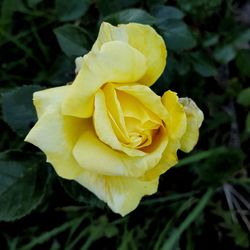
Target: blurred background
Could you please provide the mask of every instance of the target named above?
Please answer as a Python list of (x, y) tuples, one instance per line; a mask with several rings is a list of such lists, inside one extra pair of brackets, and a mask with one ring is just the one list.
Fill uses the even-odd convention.
[[(250, 248), (250, 192), (249, 163), (250, 142), (250, 2), (229, 0), (79, 0), (0, 0), (0, 172), (0, 249), (115, 249), (122, 250), (139, 249), (172, 250), (213, 249), (238, 250)], [(179, 153), (179, 164), (161, 176), (159, 190), (155, 195), (144, 198), (137, 209), (124, 218), (111, 212), (106, 205), (82, 187), (72, 181), (66, 181), (56, 176), (50, 165), (45, 163), (45, 155), (33, 146), (22, 141), (37, 119), (32, 103), (32, 93), (37, 90), (62, 85), (74, 79), (75, 57), (85, 54), (91, 47), (96, 38), (101, 21), (106, 21), (112, 24), (135, 22), (152, 25), (163, 37), (168, 47), (167, 66), (162, 76), (152, 88), (159, 96), (169, 89), (178, 92), (179, 96), (187, 96), (192, 98), (204, 112), (205, 118), (200, 134), (199, 142), (191, 154)]]

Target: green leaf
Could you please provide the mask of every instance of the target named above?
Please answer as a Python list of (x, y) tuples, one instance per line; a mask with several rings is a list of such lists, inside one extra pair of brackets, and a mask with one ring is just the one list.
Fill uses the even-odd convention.
[(85, 188), (79, 184), (75, 181), (71, 181), (63, 179), (60, 178), (60, 182), (66, 193), (74, 200), (79, 202), (84, 203), (87, 205), (94, 207), (104, 208), (105, 207), (105, 203), (100, 200), (93, 194)]
[(36, 6), (38, 3), (42, 2), (42, 0), (27, 0), (27, 2), (28, 6), (32, 8)]
[(184, 13), (177, 8), (171, 6), (159, 5), (154, 5), (153, 7), (152, 5), (151, 11), (152, 15), (156, 17), (157, 19), (157, 23), (165, 22), (166, 20), (173, 19), (183, 19), (184, 15)]
[(239, 47), (244, 47), (250, 40), (250, 29), (248, 29), (238, 35), (236, 39), (235, 39), (233, 43), (234, 43), (235, 46), (241, 48)]
[(84, 15), (87, 11), (91, 3), (91, 1), (89, 0), (56, 0), (55, 3), (55, 9), (60, 21), (70, 21), (75, 20), (79, 18)]
[(37, 119), (37, 118), (34, 106), (32, 102), (32, 97), (34, 92), (42, 89), (39, 85), (35, 85), (23, 86), (12, 90), (3, 94), (2, 95), (2, 105), (3, 119), (11, 128), (14, 131), (19, 135), (22, 136), (26, 135)]
[(213, 76), (217, 74), (217, 70), (215, 66), (211, 61), (209, 57), (204, 54), (203, 54), (200, 52), (195, 52), (191, 54), (192, 60), (193, 58), (192, 62), (194, 69), (194, 70), (202, 76), (207, 77)]
[(190, 49), (196, 46), (196, 41), (190, 29), (189, 28), (183, 21), (179, 20), (169, 19), (171, 20), (167, 20), (159, 25), (158, 26), (160, 30), (161, 30), (166, 41), (167, 47), (171, 50), (178, 52), (180, 52), (184, 50)]
[(236, 53), (235, 49), (233, 45), (230, 44), (225, 46), (219, 47), (217, 48), (214, 53), (214, 56), (217, 61), (223, 64), (229, 63), (231, 61), (235, 58), (236, 54)]
[(62, 26), (55, 29), (54, 30), (57, 40), (62, 51), (68, 56), (80, 56), (84, 55), (87, 51), (88, 44), (88, 39), (86, 33), (86, 31), (79, 27), (69, 24)]
[(202, 44), (205, 48), (210, 47), (218, 43), (219, 39), (219, 35), (217, 34), (215, 34), (209, 33), (205, 38)]
[(132, 6), (140, 1), (141, 0), (97, 0), (95, 1), (96, 5), (97, 9), (98, 9), (102, 16), (106, 16), (121, 10)]
[(237, 100), (238, 103), (244, 106), (249, 107), (250, 107), (250, 87), (247, 88), (242, 90), (239, 94)]
[(246, 128), (245, 129), (247, 133), (250, 133), (250, 112), (248, 112), (246, 119), (245, 126)]
[(113, 24), (126, 23), (135, 22), (144, 24), (153, 25), (155, 22), (156, 21), (154, 17), (152, 16), (147, 12), (143, 10), (139, 9), (125, 9), (127, 10), (120, 11), (105, 17), (104, 20)]
[(236, 64), (238, 68), (238, 69), (243, 76), (247, 76), (250, 77), (250, 66), (249, 68), (250, 62), (250, 50), (239, 50), (236, 59)]
[(6, 221), (10, 221), (18, 219), (28, 214), (40, 204), (46, 192), (46, 187), (48, 179), (47, 168), (43, 165), (39, 165), (36, 158), (32, 158), (22, 152), (10, 152), (6, 153), (0, 153), (0, 158), (0, 220)]
[(200, 17), (202, 19), (212, 14), (216, 11), (218, 11), (219, 7), (221, 4), (222, 0), (177, 0), (177, 2), (181, 9), (186, 12), (190, 13), (197, 18), (198, 17)]

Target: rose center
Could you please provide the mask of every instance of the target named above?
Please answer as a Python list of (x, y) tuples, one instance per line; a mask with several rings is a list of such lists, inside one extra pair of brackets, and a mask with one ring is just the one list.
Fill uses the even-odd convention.
[(105, 95), (106, 103), (109, 116), (113, 129), (115, 133), (121, 144), (127, 147), (132, 148), (143, 150), (147, 146), (151, 145), (157, 132), (162, 125), (162, 121), (157, 115), (153, 113), (137, 98), (131, 94), (121, 90), (117, 84), (107, 83), (102, 89)]

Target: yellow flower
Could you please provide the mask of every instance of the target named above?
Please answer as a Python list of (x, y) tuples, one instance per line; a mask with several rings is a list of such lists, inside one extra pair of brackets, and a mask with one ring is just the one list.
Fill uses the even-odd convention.
[(34, 93), (33, 98), (38, 117), (38, 121), (29, 133), (25, 140), (37, 146), (46, 153), (47, 159), (53, 166), (58, 175), (64, 178), (75, 180), (98, 196), (101, 200), (105, 201), (113, 211), (124, 216), (136, 208), (142, 196), (152, 194), (157, 191), (159, 176), (177, 163), (177, 150), (190, 151), (196, 143), (198, 138), (198, 130), (203, 119), (203, 114), (191, 100), (186, 98), (179, 99), (175, 92), (167, 91), (162, 98), (156, 95), (149, 87), (158, 79), (166, 64), (166, 48), (163, 40), (150, 26), (133, 23), (116, 27), (103, 22), (97, 39), (90, 52), (82, 58), (77, 58), (76, 63), (77, 76), (71, 85), (48, 89)]

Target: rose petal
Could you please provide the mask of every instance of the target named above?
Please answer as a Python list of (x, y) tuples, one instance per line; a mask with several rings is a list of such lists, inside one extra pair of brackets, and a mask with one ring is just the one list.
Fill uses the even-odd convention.
[(134, 210), (138, 205), (142, 197), (146, 195), (151, 195), (157, 191), (158, 183), (158, 178), (150, 181), (144, 181), (137, 179), (122, 177), (113, 177), (98, 175), (94, 174), (90, 172), (83, 172), (85, 173), (75, 179), (76, 181), (97, 195), (101, 200), (105, 201), (112, 210), (116, 213), (118, 213), (124, 216)]
[(141, 85), (128, 85), (130, 86), (123, 85), (119, 85), (115, 88), (126, 93), (134, 97), (144, 105), (149, 110), (155, 114), (160, 118), (162, 119), (162, 120), (166, 118), (167, 114), (166, 108), (164, 106), (161, 101), (161, 97), (155, 94), (149, 87)]
[(180, 148), (180, 144), (179, 140), (169, 140), (166, 148), (162, 155), (162, 157), (159, 163), (153, 168), (146, 172), (142, 179), (147, 181), (152, 180), (158, 177), (162, 174), (164, 173), (173, 166), (177, 164), (178, 160), (177, 154), (177, 150)]
[(34, 93), (33, 94), (33, 102), (35, 106), (38, 118), (39, 118), (44, 114), (48, 112), (60, 109), (60, 106), (64, 98), (69, 90), (69, 85), (66, 85), (66, 86), (51, 88), (44, 90), (38, 91)]
[(112, 126), (119, 140), (125, 144), (129, 142), (129, 136), (127, 132), (123, 114), (123, 112), (114, 87), (114, 84), (106, 84), (102, 89), (105, 96), (105, 106), (107, 106), (107, 110), (109, 114), (109, 116), (111, 120)]
[(96, 93), (95, 100), (95, 107), (93, 119), (95, 128), (95, 131), (100, 140), (102, 141), (114, 149), (122, 151), (130, 156), (141, 156), (145, 155), (145, 153), (139, 150), (127, 147), (122, 145), (119, 140), (118, 140), (111, 123), (108, 113), (105, 101), (105, 97), (102, 90), (100, 90)]
[(187, 119), (187, 126), (186, 131), (182, 137), (181, 140), (181, 150), (188, 153), (192, 150), (197, 143), (199, 135), (199, 129), (201, 125), (204, 118), (203, 112), (199, 109), (193, 100), (189, 98), (180, 98), (179, 101), (184, 107), (184, 109)]
[(100, 50), (101, 46), (105, 43), (109, 41), (114, 41), (116, 40), (126, 42), (130, 45), (138, 50), (146, 57), (147, 63), (147, 70), (143, 77), (137, 82), (150, 86), (157, 80), (163, 71), (165, 67), (166, 63), (166, 58), (167, 54), (165, 44), (161, 36), (159, 36), (153, 28), (149, 26), (136, 23), (132, 23), (124, 25), (120, 25), (117, 27), (105, 22), (101, 25), (98, 37), (92, 49), (92, 50), (96, 51)]
[(128, 43), (128, 35), (125, 29), (121, 29), (120, 26), (117, 27), (110, 24), (106, 22), (102, 22), (101, 26), (100, 27), (98, 36), (91, 50), (97, 52), (101, 50), (101, 48), (105, 43), (113, 41), (121, 41), (127, 43)]
[(30, 142), (44, 151), (47, 157), (47, 161), (53, 165), (58, 175), (67, 179), (72, 179), (81, 174), (83, 170), (75, 160), (72, 154), (72, 150), (78, 138), (84, 129), (87, 129), (91, 124), (85, 120), (71, 117), (66, 117), (61, 114), (61, 103), (68, 90), (68, 86), (58, 88), (54, 88), (34, 93), (34, 102), (40, 118), (33, 128), (31, 130), (25, 139), (25, 141)]
[(162, 154), (166, 147), (167, 143), (167, 139), (165, 134), (161, 135), (157, 140), (154, 145), (149, 145), (154, 149), (152, 150), (149, 149), (149, 153), (144, 156), (139, 156), (131, 157), (122, 152), (117, 151), (108, 146), (99, 140), (96, 135), (94, 131), (88, 130), (83, 133), (78, 140), (73, 150), (73, 154), (78, 163), (84, 168), (88, 170), (97, 174), (113, 176), (118, 176), (135, 177), (143, 176), (146, 171), (152, 168), (157, 165), (161, 158)]
[(85, 118), (90, 117), (93, 113), (94, 94), (102, 85), (108, 82), (128, 83), (137, 81), (139, 79), (143, 76), (146, 70), (146, 60), (142, 53), (123, 42), (115, 41), (104, 43), (99, 52), (91, 52), (84, 56), (82, 67), (78, 73), (73, 83), (70, 87), (69, 93), (65, 99), (62, 106), (63, 114), (68, 115)]
[(131, 157), (127, 158), (126, 154), (114, 150), (99, 140), (94, 133), (94, 131), (88, 131), (83, 133), (76, 144), (73, 150), (73, 154), (78, 163), (84, 168), (88, 170), (97, 174), (105, 175), (118, 176), (139, 176), (145, 171), (142, 164), (142, 168), (134, 167), (130, 164), (129, 166), (128, 163)]
[(162, 98), (162, 101), (168, 112), (168, 115), (166, 121), (166, 125), (169, 135), (170, 138), (174, 140), (179, 139), (182, 137), (186, 130), (186, 129), (187, 124), (186, 117), (183, 106), (179, 103), (177, 93), (174, 92), (169, 90), (165, 92)]
[(151, 195), (157, 191), (158, 185), (158, 176), (156, 179), (149, 181), (144, 181), (137, 179), (117, 177), (109, 177), (106, 181), (106, 185), (109, 192), (109, 197), (107, 201), (109, 207), (115, 212), (120, 214), (124, 216), (135, 209), (138, 205), (142, 197), (146, 195)]
[(144, 76), (137, 82), (150, 86), (159, 78), (163, 71), (165, 67), (167, 54), (166, 47), (164, 41), (160, 35), (158, 35), (154, 29), (148, 25), (144, 25), (136, 23), (131, 23), (127, 25), (119, 25), (126, 30), (129, 39), (128, 41), (131, 46), (137, 49), (146, 57), (147, 61), (147, 70)]

